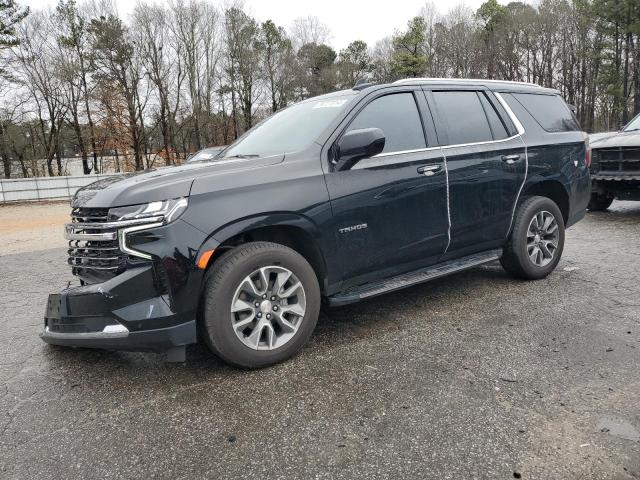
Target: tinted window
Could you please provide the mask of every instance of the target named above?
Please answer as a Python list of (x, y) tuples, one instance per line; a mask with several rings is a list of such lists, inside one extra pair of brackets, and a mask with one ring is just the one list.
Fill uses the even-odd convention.
[(543, 129), (549, 132), (580, 131), (580, 127), (572, 112), (561, 97), (557, 95), (550, 95), (530, 94), (514, 93), (513, 97), (517, 99), (534, 119), (536, 120)]
[(412, 93), (401, 93), (388, 95), (375, 99), (363, 109), (349, 126), (348, 131), (366, 128), (380, 128), (384, 133), (386, 138), (383, 153), (419, 149), (427, 147), (418, 110)]
[[(504, 125), (505, 125), (510, 136), (516, 135), (518, 132), (514, 124), (509, 115), (506, 111), (502, 104), (494, 98), (493, 101), (493, 105), (495, 108)], [(502, 94), (502, 95), (504, 99), (504, 94)]]
[(495, 109), (484, 93), (478, 93), (479, 97), (484, 108), (486, 115), (488, 119), (491, 131), (493, 135), (493, 139), (496, 140), (503, 139), (509, 137), (509, 135), (506, 128)]
[(433, 93), (440, 118), (443, 124), (439, 128), (445, 128), (448, 135), (448, 144), (452, 145), (488, 141), (494, 140), (491, 131), (483, 106), (477, 93), (473, 91), (437, 91)]

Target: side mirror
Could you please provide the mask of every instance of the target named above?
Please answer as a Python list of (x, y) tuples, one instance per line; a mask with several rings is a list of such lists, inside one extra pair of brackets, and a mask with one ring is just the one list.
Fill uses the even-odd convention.
[(336, 146), (335, 151), (335, 158), (336, 170), (340, 171), (349, 169), (361, 159), (368, 158), (378, 154), (383, 151), (385, 144), (385, 137), (382, 130), (378, 128), (369, 128), (365, 129), (359, 129), (348, 132), (341, 137)]

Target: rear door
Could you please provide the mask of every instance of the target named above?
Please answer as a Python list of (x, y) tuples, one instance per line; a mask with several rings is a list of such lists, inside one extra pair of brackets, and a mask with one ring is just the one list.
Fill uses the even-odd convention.
[(451, 239), (447, 252), (453, 257), (501, 246), (508, 234), (516, 200), (525, 177), (527, 165), (525, 145), (511, 119), (499, 99), (486, 89), (477, 88), (434, 89), (425, 92), (434, 115), (436, 129), (448, 167), (451, 226)]
[(344, 287), (410, 270), (434, 262), (442, 255), (448, 242), (448, 227), (445, 162), (440, 150), (435, 144), (433, 123), (422, 91), (418, 88), (404, 87), (375, 92), (368, 96), (345, 121), (332, 143), (338, 140), (342, 134), (355, 129), (377, 127), (384, 132), (386, 139), (384, 151), (375, 157), (363, 159), (348, 171), (330, 171), (325, 175), (333, 213), (334, 233), (338, 250), (329, 261), (336, 261), (344, 279), (351, 279)]

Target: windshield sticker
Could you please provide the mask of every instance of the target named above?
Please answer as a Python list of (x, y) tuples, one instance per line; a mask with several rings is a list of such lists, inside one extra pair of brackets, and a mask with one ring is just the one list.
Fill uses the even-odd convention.
[(321, 101), (317, 103), (313, 106), (313, 109), (322, 108), (338, 108), (343, 106), (347, 101), (347, 99), (336, 99), (338, 100), (333, 100)]

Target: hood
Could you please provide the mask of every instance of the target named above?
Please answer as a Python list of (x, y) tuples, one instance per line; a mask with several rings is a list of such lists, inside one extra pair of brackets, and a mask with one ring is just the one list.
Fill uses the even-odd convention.
[(640, 147), (640, 131), (631, 131), (629, 132), (610, 132), (590, 135), (589, 139), (592, 149), (615, 148), (620, 147)]
[(284, 154), (270, 157), (243, 159), (221, 159), (211, 162), (188, 164), (177, 167), (162, 168), (136, 173), (132, 173), (101, 179), (78, 190), (71, 201), (72, 207), (107, 208), (147, 203), (188, 196), (195, 178), (216, 176), (225, 177), (239, 171), (245, 171), (283, 162)]

